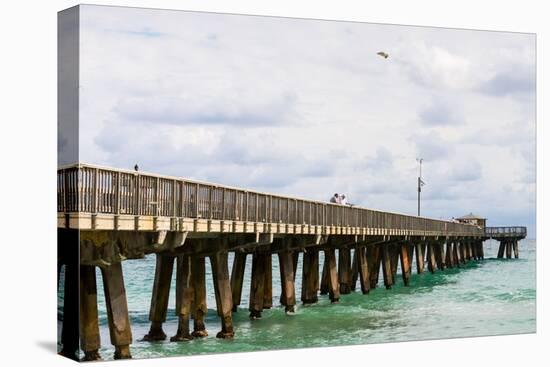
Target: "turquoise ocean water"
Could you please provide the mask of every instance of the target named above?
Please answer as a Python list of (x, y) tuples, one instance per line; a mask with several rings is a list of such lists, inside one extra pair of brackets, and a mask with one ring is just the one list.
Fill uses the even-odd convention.
[[(339, 304), (330, 304), (327, 296), (320, 296), (318, 304), (303, 306), (299, 302), (301, 286), (301, 255), (296, 280), (298, 306), (294, 315), (287, 316), (279, 305), (280, 281), (277, 256), (273, 256), (273, 308), (264, 311), (260, 320), (249, 320), (247, 311), (250, 282), (251, 256), (247, 257), (247, 263), (241, 308), (234, 315), (235, 338), (231, 340), (216, 339), (215, 335), (221, 328), (215, 309), (215, 302), (209, 261), (207, 261), (208, 314), (206, 324), (209, 334), (207, 338), (178, 343), (168, 341), (151, 343), (139, 341), (147, 332), (149, 327), (148, 315), (154, 275), (155, 258), (152, 254), (143, 259), (123, 262), (123, 267), (134, 342), (131, 347), (133, 357), (138, 358), (315, 347), (493, 335), (532, 333), (536, 331), (535, 240), (520, 241), (520, 259), (495, 259), (499, 242), (485, 241), (485, 260), (457, 268), (417, 275), (415, 262), (409, 287), (404, 287), (398, 271), (397, 283), (390, 291), (384, 288), (380, 278), (379, 287), (363, 296), (359, 289), (351, 294), (342, 296)], [(104, 359), (112, 359), (115, 350), (110, 344), (100, 272), (98, 271), (98, 299), (102, 346), (100, 353)], [(175, 292), (175, 270), (168, 313), (164, 329), (168, 337), (176, 333), (177, 319), (174, 314)], [(323, 256), (321, 252), (320, 262), (322, 270)], [(62, 312), (60, 298), (58, 311)], [(229, 266), (233, 259), (230, 254)]]

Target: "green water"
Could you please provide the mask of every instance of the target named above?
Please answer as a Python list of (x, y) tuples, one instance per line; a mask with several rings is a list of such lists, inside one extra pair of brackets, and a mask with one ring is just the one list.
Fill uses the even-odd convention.
[[(209, 337), (180, 343), (164, 342), (151, 343), (139, 341), (149, 329), (148, 313), (154, 274), (155, 259), (152, 255), (144, 259), (124, 262), (123, 266), (134, 341), (131, 347), (133, 357), (138, 358), (215, 353), (360, 344), (474, 336), (531, 333), (536, 331), (535, 248), (535, 240), (520, 241), (520, 259), (496, 259), (498, 242), (485, 241), (485, 260), (452, 269), (411, 276), (410, 287), (404, 287), (398, 274), (397, 285), (388, 290), (380, 286), (365, 296), (358, 292), (342, 296), (339, 304), (330, 304), (327, 296), (320, 296), (319, 303), (309, 306), (298, 304), (294, 315), (288, 317), (279, 305), (280, 282), (277, 256), (273, 258), (273, 308), (264, 311), (261, 320), (250, 320), (247, 312), (251, 263), (251, 256), (248, 257), (241, 307), (234, 315), (235, 338), (231, 340), (216, 339), (215, 335), (221, 326), (216, 314), (210, 267), (207, 260), (207, 279), (209, 312), (206, 321)], [(98, 290), (102, 347), (100, 352), (104, 359), (112, 359), (114, 349), (110, 344), (102, 288)], [(169, 337), (177, 330), (177, 319), (174, 315), (175, 290), (172, 286), (168, 317), (163, 329)], [(299, 264), (296, 280), (297, 300), (301, 290), (301, 268)], [(101, 277), (98, 271), (98, 284), (101, 284)], [(319, 261), (323, 265), (322, 253)]]

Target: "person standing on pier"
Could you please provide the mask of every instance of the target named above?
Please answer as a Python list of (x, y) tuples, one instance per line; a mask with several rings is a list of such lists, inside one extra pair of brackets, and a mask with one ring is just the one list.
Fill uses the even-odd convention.
[(340, 203), (341, 205), (345, 205), (347, 204), (347, 200), (345, 194), (342, 194), (340, 199)]
[(340, 198), (338, 193), (335, 193), (330, 199), (329, 201), (332, 203), (340, 203)]

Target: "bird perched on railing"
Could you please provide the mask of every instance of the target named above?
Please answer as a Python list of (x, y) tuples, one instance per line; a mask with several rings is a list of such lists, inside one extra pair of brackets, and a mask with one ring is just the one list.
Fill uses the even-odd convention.
[(389, 54), (385, 52), (381, 51), (376, 54), (378, 55), (385, 58), (386, 60), (389, 56)]
[(134, 169), (136, 172), (140, 169), (139, 168), (138, 164), (135, 164)]

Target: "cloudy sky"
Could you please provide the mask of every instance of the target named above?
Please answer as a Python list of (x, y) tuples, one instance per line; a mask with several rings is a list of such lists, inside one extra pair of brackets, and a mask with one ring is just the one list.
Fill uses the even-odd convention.
[[(531, 34), (492, 32), (373, 24), (105, 7), (83, 6), (80, 17), (80, 161), (130, 169), (137, 162), (143, 170), (325, 201), (335, 192), (346, 193), (350, 201), (363, 206), (411, 214), (416, 214), (417, 157), (423, 157), (423, 214), (435, 218), (449, 218), (473, 212), (489, 218), (489, 225), (529, 225), (530, 235), (535, 236), (535, 36)], [(375, 54), (379, 51), (390, 53), (387, 60)]]

